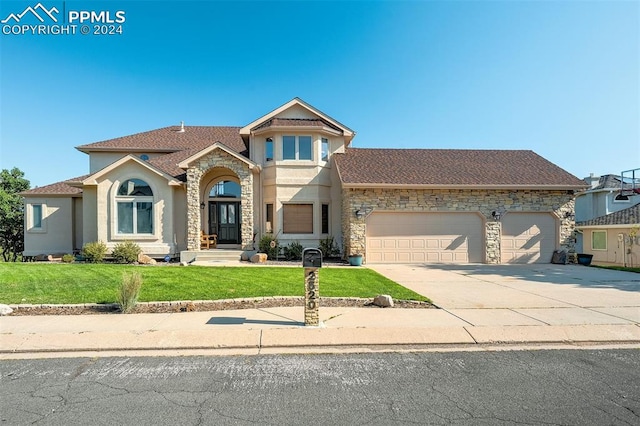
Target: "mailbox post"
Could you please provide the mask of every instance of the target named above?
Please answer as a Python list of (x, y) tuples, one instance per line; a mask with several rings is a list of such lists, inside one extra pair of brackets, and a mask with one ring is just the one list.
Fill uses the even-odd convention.
[(320, 250), (315, 248), (305, 248), (302, 253), (305, 282), (305, 326), (318, 326), (320, 322), (319, 319), (319, 282), (318, 269), (322, 267), (322, 254)]

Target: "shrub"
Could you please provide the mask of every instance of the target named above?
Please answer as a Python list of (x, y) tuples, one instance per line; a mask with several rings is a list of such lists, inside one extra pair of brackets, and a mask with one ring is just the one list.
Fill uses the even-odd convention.
[(302, 245), (298, 241), (294, 241), (288, 245), (283, 248), (283, 252), (285, 259), (290, 261), (293, 260), (302, 260), (302, 254), (304, 249)]
[(260, 239), (259, 246), (259, 252), (266, 253), (269, 259), (277, 259), (279, 252), (280, 248), (278, 240), (271, 234), (266, 234)]
[(64, 254), (62, 257), (62, 262), (67, 263), (72, 263), (75, 259), (74, 255), (70, 254)]
[(96, 241), (85, 244), (82, 250), (82, 255), (87, 262), (94, 263), (98, 263), (102, 262), (107, 252), (106, 244), (101, 241)]
[(134, 272), (130, 274), (123, 273), (122, 283), (119, 289), (117, 297), (117, 301), (120, 305), (122, 313), (128, 313), (136, 307), (142, 283), (142, 279), (141, 274), (137, 272)]
[(324, 259), (325, 258), (336, 257), (340, 255), (340, 250), (338, 246), (335, 241), (333, 236), (328, 236), (327, 238), (320, 240), (319, 248), (322, 253)]
[(117, 263), (128, 264), (133, 263), (137, 261), (139, 255), (142, 251), (138, 244), (130, 241), (124, 241), (124, 242), (116, 244), (112, 252), (112, 256)]

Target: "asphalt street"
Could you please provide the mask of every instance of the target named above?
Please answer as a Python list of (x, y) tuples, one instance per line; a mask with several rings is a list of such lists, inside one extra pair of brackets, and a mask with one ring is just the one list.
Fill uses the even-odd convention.
[(152, 425), (169, 424), (192, 425), (262, 424), (283, 425), (314, 424), (324, 425), (345, 424), (560, 424), (565, 425), (640, 424), (640, 351), (619, 349), (591, 350), (548, 350), (457, 352), (389, 353), (327, 355), (275, 355), (216, 357), (168, 357), (72, 358), (0, 361), (0, 423), (10, 425), (78, 425), (95, 424)]

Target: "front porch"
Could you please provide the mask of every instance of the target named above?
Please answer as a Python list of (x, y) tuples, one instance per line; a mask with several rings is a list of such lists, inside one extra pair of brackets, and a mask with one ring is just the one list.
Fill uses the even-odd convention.
[(233, 247), (229, 247), (206, 250), (188, 250), (180, 252), (180, 262), (192, 263), (196, 261), (204, 261), (212, 263), (218, 262), (225, 263), (236, 261), (240, 262), (242, 254), (246, 251), (235, 245), (226, 245)]

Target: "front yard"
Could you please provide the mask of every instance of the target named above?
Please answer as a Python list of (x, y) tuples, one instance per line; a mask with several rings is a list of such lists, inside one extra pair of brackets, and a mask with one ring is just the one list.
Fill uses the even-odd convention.
[[(219, 267), (139, 266), (103, 264), (0, 263), (0, 304), (66, 304), (89, 303), (114, 303), (124, 273), (140, 272), (143, 280), (139, 301), (217, 300), (224, 299), (275, 296), (304, 296), (303, 268), (288, 267)], [(322, 268), (320, 272), (320, 297), (348, 297), (371, 298), (379, 294), (389, 294), (395, 299), (425, 301), (429, 300), (370, 270), (363, 268)]]

